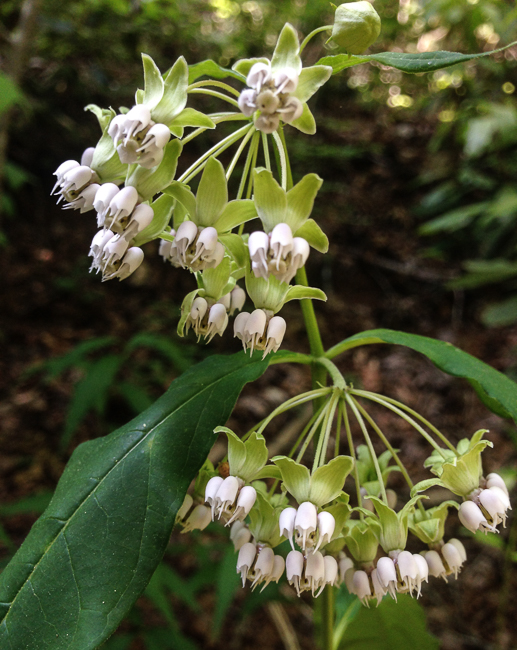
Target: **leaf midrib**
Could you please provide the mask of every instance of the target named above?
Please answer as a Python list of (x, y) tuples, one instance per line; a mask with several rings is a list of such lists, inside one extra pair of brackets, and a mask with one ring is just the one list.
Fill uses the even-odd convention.
[[(204, 387), (203, 389), (191, 397), (172, 412), (166, 415), (164, 419), (159, 422), (153, 427), (133, 446), (126, 452), (123, 457), (114, 464), (100, 481), (96, 484), (92, 490), (80, 503), (61, 530), (56, 535), (50, 544), (46, 547), (45, 551), (41, 556), (24, 582), (18, 590), (14, 598), (10, 601), (9, 608), (5, 614), (0, 620), (0, 624), (7, 622), (8, 617), (12, 607), (19, 596), (38, 568), (41, 561), (51, 550), (54, 544), (61, 534), (64, 534), (67, 528), (77, 513), (102, 483), (120, 463), (154, 432), (156, 428), (160, 426), (176, 413), (202, 394), (207, 390), (215, 386), (220, 382), (232, 376), (233, 374), (242, 370), (245, 366), (241, 366)], [(131, 431), (139, 431), (143, 433), (138, 427)]]

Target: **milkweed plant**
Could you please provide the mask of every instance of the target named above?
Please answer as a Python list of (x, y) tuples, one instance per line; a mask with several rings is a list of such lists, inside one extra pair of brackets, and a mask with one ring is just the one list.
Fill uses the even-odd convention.
[[(460, 539), (444, 537), (445, 522), (452, 512), (471, 533), (497, 534), (511, 508), (507, 487), (499, 474), (483, 472), (482, 455), (491, 444), (480, 429), (454, 444), (436, 426), (403, 402), (348, 384), (332, 359), (352, 347), (374, 343), (399, 343), (423, 353), (446, 372), (469, 379), (484, 402), (502, 415), (517, 417), (517, 389), (508, 378), (447, 343), (385, 329), (360, 333), (325, 351), (312, 302), (327, 299), (323, 291), (308, 285), (305, 268), (309, 256), (328, 252), (328, 238), (311, 215), (323, 180), (312, 172), (293, 182), (289, 156), (289, 138), (296, 130), (310, 137), (317, 129), (308, 101), (336, 72), (367, 61), (409, 72), (426, 72), (481, 56), (447, 52), (362, 54), (378, 37), (382, 24), (371, 3), (362, 1), (337, 6), (334, 23), (314, 30), (300, 45), (298, 33), (289, 23), (283, 27), (271, 57), (239, 60), (228, 70), (209, 60), (189, 66), (181, 56), (164, 75), (144, 53), (144, 87), (136, 91), (134, 106), (118, 110), (86, 106), (98, 119), (102, 134), (96, 146), (58, 166), (53, 192), (64, 209), (94, 215), (98, 230), (90, 247), (91, 269), (104, 281), (129, 278), (148, 255), (158, 254), (174, 271), (190, 274), (195, 288), (183, 298), (177, 333), (208, 343), (216, 336), (234, 336), (245, 350), (228, 357), (213, 356), (181, 375), (157, 403), (123, 428), (102, 439), (83, 444), (74, 452), (50, 505), (2, 576), (0, 646), (8, 648), (96, 648), (110, 635), (146, 585), (161, 558), (175, 522), (185, 533), (206, 528), (212, 520), (229, 529), (236, 555), (235, 568), (245, 588), (264, 590), (271, 583), (286, 579), (296, 595), (322, 596), (330, 612), (333, 588), (342, 584), (367, 607), (376, 607), (384, 598), (407, 594), (416, 598), (437, 579), (457, 579), (468, 557)], [(248, 432), (234, 432), (224, 426), (242, 387), (275, 363), (301, 363), (312, 367), (313, 388), (287, 400)], [(368, 410), (368, 404), (380, 405), (400, 418), (428, 443), (430, 478), (414, 484), (401, 457)], [(274, 418), (310, 401), (314, 411), (288, 455), (269, 457), (267, 428)], [(310, 355), (280, 350), (288, 324), (281, 313), (285, 303), (299, 299), (310, 346)], [(223, 124), (233, 129), (175, 178), (182, 152), (195, 138)], [(326, 30), (337, 53), (307, 67), (301, 57), (310, 38)], [(205, 457), (219, 432), (227, 438), (228, 457), (216, 468)], [(189, 105), (199, 93), (220, 100), (221, 111), (207, 115)], [(392, 471), (399, 471), (409, 487), (405, 502), (386, 485)], [(425, 491), (435, 485), (451, 491), (451, 498), (427, 508)], [(337, 647), (331, 611), (322, 643), (325, 649)], [(408, 533), (418, 539), (419, 552), (407, 551)], [(351, 433), (356, 426), (365, 442), (357, 446)], [(234, 153), (226, 167), (219, 158), (229, 148)], [(386, 449), (378, 456), (374, 436)], [(287, 539), (289, 553), (276, 552)]]

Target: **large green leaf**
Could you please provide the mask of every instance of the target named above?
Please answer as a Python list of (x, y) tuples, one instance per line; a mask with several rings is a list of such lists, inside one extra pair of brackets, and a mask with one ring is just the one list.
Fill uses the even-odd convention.
[(363, 607), (345, 631), (340, 648), (348, 650), (412, 650), (416, 648), (420, 650), (438, 650), (439, 646), (438, 639), (430, 635), (426, 628), (426, 622), (424, 610), (416, 600), (406, 595), (399, 595), (397, 603), (386, 596), (379, 607), (368, 609)]
[(75, 451), (58, 485), (52, 501), (0, 578), (0, 647), (12, 650), (90, 650), (98, 647), (115, 629), (150, 579), (164, 552), (179, 507), (189, 484), (204, 461), (215, 439), (213, 429), (226, 421), (244, 384), (257, 378), (266, 370), (267, 363), (240, 353), (232, 356), (213, 356), (181, 375), (155, 404), (127, 425), (106, 437), (82, 444)]
[(364, 345), (376, 343), (386, 343), (403, 345), (423, 354), (429, 358), (438, 368), (451, 375), (467, 379), (473, 386), (481, 400), (494, 412), (504, 417), (512, 417), (517, 423), (517, 384), (497, 370), (447, 342), (426, 337), (387, 329), (378, 329), (359, 333), (343, 341), (332, 348), (327, 352), (326, 356), (331, 358), (349, 349)]
[(368, 62), (375, 61), (384, 65), (393, 67), (407, 73), (417, 73), (437, 70), (495, 53), (507, 49), (517, 43), (513, 42), (506, 46), (493, 51), (473, 54), (465, 54), (454, 52), (440, 51), (416, 53), (384, 52), (376, 54), (355, 56), (346, 54), (342, 54), (324, 57), (318, 61), (316, 65), (326, 65), (332, 67), (335, 74), (349, 67)]

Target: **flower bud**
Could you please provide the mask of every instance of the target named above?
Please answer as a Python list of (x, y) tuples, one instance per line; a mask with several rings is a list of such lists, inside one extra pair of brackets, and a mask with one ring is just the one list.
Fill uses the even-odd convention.
[(288, 507), (283, 510), (280, 514), (279, 519), (279, 525), (280, 535), (286, 537), (289, 541), (294, 551), (293, 539), (292, 539), (294, 530), (295, 518), (296, 518), (297, 510), (292, 507)]
[(89, 147), (83, 151), (83, 153), (81, 157), (81, 166), (85, 166), (90, 167), (93, 160), (93, 156), (95, 151), (95, 147)]
[(377, 13), (371, 4), (365, 0), (357, 2), (353, 2), (342, 4), (336, 8), (334, 24), (331, 39), (348, 53), (356, 55), (360, 54), (376, 41), (380, 33), (381, 27), (381, 22)]
[(453, 538), (448, 541), (448, 543), (453, 545), (456, 549), (458, 552), (461, 559), (462, 563), (466, 562), (467, 558), (467, 554), (464, 546), (461, 541), (455, 538)]
[(372, 594), (371, 591), (370, 584), (367, 573), (361, 570), (357, 570), (353, 575), (352, 582), (353, 593), (355, 593), (362, 602), (366, 605), (368, 601)]
[(230, 294), (230, 301), (229, 312), (232, 317), (235, 311), (241, 311), (245, 303), (246, 299), (246, 292), (240, 286), (236, 285)]
[(354, 568), (354, 563), (352, 559), (346, 556), (340, 558), (339, 565), (340, 581), (343, 582), (345, 581), (345, 576), (348, 570)]
[(489, 473), (486, 478), (487, 484), (487, 488), (498, 487), (504, 491), (508, 496), (508, 489), (504, 481), (500, 475), (496, 473)]
[(333, 556), (327, 555), (323, 557), (324, 561), (324, 573), (325, 577), (324, 579), (326, 585), (336, 586), (338, 582), (338, 564), (336, 560)]
[(297, 535), (296, 541), (301, 548), (305, 551), (307, 545), (313, 546), (314, 542), (314, 534), (318, 523), (316, 506), (310, 502), (304, 502), (298, 507), (295, 519), (295, 528)]
[(228, 293), (224, 295), (217, 301), (217, 302), (225, 307), (225, 311), (230, 309), (231, 301), (231, 295), (232, 294)]
[(270, 90), (266, 89), (258, 94), (255, 101), (257, 109), (261, 111), (262, 114), (269, 115), (274, 114), (280, 105), (280, 101), (276, 94), (275, 94)]
[[(232, 540), (233, 542), (235, 551), (238, 551), (244, 544), (249, 542), (251, 538), (251, 531), (247, 527), (243, 527), (236, 533)], [(243, 523), (238, 521), (237, 521), (233, 523)]]
[(192, 512), (186, 521), (183, 528), (182, 533), (190, 532), (193, 530), (204, 530), (212, 520), (211, 516), (211, 512), (209, 508), (203, 505), (197, 505)]
[(460, 554), (454, 544), (446, 543), (441, 549), (441, 553), (446, 562), (449, 569), (449, 573), (454, 573), (456, 579), (463, 563)]

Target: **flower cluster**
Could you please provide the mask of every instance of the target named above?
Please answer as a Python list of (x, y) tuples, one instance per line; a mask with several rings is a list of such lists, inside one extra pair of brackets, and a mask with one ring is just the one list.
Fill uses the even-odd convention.
[(298, 71), (292, 67), (288, 66), (274, 70), (269, 61), (255, 63), (251, 68), (247, 76), (246, 82), (249, 87), (240, 94), (238, 102), (241, 111), (248, 117), (259, 111), (255, 121), (255, 127), (264, 133), (269, 134), (275, 132), (278, 128), (281, 120), (289, 124), (300, 117), (303, 112), (302, 102), (295, 96), (291, 94), (296, 90), (299, 79)]
[(491, 473), (485, 478), (486, 489), (479, 488), (473, 491), (461, 505), (459, 511), (459, 518), (463, 525), (469, 530), (474, 533), (478, 530), (485, 532), (498, 532), (496, 526), (500, 523), (506, 524), (506, 511), (511, 508), (510, 502), (508, 494), (508, 490), (502, 478), (497, 473)]

